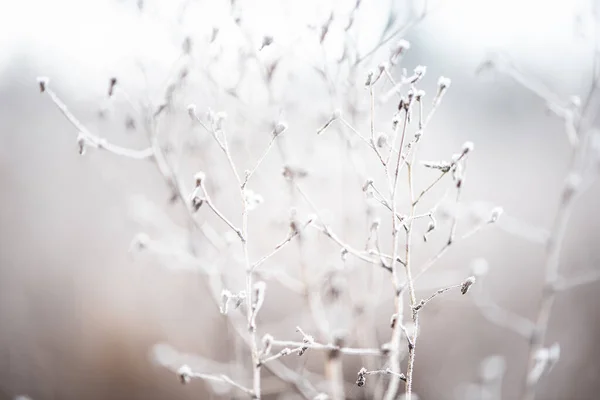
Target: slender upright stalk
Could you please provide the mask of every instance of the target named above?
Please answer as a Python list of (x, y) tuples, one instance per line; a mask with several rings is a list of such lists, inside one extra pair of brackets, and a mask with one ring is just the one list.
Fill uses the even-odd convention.
[[(397, 202), (396, 199), (398, 176), (402, 155), (402, 148), (405, 138), (407, 128), (408, 114), (408, 110), (405, 110), (404, 121), (401, 136), (400, 148), (397, 160), (395, 175), (389, 179), (390, 189), (391, 194), (390, 199), (392, 210), (391, 216), (392, 220), (392, 249), (391, 272), (392, 283), (394, 290), (395, 315), (396, 321), (393, 327), (389, 363), (391, 371), (395, 374), (400, 374), (400, 349), (402, 338), (401, 322), (403, 311), (403, 307), (402, 292), (400, 286), (398, 274), (398, 265), (397, 261), (399, 249), (398, 236), (400, 229), (400, 225), (396, 215), (396, 207)], [(399, 386), (399, 379), (392, 378), (389, 382), (387, 391), (384, 397), (385, 400), (394, 400)], [(407, 239), (407, 256), (409, 252)], [(406, 265), (409, 260), (405, 260)], [(393, 152), (394, 148), (389, 150)], [(409, 222), (409, 225), (413, 224)]]
[[(406, 276), (409, 293), (409, 302), (413, 324), (413, 333), (412, 338), (408, 337), (409, 345), (409, 357), (407, 366), (405, 387), (406, 395), (406, 399), (410, 400), (412, 395), (412, 387), (414, 371), (415, 353), (419, 327), (418, 311), (416, 308), (417, 302), (411, 268), (412, 264), (411, 259), (412, 219), (411, 219), (406, 228), (405, 266)], [(412, 159), (407, 166), (410, 203), (410, 211), (409, 216), (412, 217), (415, 212), (413, 182), (412, 171), (413, 173), (414, 152)]]

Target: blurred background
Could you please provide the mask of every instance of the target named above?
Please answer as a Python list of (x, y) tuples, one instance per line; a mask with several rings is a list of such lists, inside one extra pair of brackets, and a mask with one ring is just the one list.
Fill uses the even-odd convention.
[[(472, 274), (473, 264), (489, 268), (476, 289), (503, 308), (532, 319), (536, 316), (543, 280), (544, 240), (555, 216), (572, 152), (564, 122), (548, 106), (572, 107), (574, 95), (584, 100), (592, 83), (597, 29), (596, 1), (428, 0), (322, 1), (106, 0), (4, 1), (0, 10), (0, 398), (63, 399), (140, 399), (245, 398), (226, 386), (198, 381), (183, 386), (172, 370), (185, 362), (204, 373), (225, 373), (246, 384), (251, 382), (249, 353), (211, 295), (214, 281), (201, 270), (217, 268), (223, 286), (235, 293), (244, 288), (240, 249), (226, 226), (204, 207), (192, 216), (202, 231), (197, 229), (152, 160), (129, 160), (92, 147), (79, 156), (76, 130), (40, 89), (35, 79), (48, 76), (50, 86), (90, 131), (124, 147), (147, 148), (150, 132), (160, 132), (162, 148), (186, 195), (192, 192), (195, 172), (204, 170), (213, 202), (238, 225), (241, 209), (232, 171), (214, 139), (187, 115), (192, 102), (203, 120), (208, 109), (227, 114), (224, 125), (239, 173), (253, 166), (268, 144), (274, 123), (285, 119), (288, 126), (262, 164), (249, 187), (265, 200), (250, 215), (250, 258), (259, 259), (287, 236), (292, 206), (304, 221), (313, 211), (280, 175), (284, 164), (307, 172), (300, 182), (332, 229), (356, 248), (364, 249), (373, 218), (382, 218), (382, 232), (389, 232), (389, 211), (365, 198), (362, 187), (367, 177), (385, 185), (376, 156), (335, 122), (322, 136), (315, 133), (338, 108), (363, 133), (369, 129), (369, 91), (363, 86), (368, 71), (389, 58), (390, 49), (404, 38), (411, 47), (390, 73), (397, 78), (423, 64), (428, 70), (418, 87), (434, 98), (439, 75), (453, 80), (422, 141), (418, 160), (449, 160), (467, 140), (474, 143), (460, 204), (443, 195), (452, 185), (448, 178), (427, 195), (422, 212), (440, 202), (439, 226), (425, 243), (421, 238), (428, 221), (415, 223), (414, 263), (421, 266), (446, 243), (450, 224), (447, 213), (459, 215), (458, 233), (468, 232), (499, 205), (505, 210), (498, 223), (453, 246), (417, 284), (419, 299)], [(300, 241), (293, 241), (260, 269), (269, 289), (258, 322), (259, 338), (268, 332), (279, 339), (302, 340), (294, 327), (317, 333), (302, 293), (304, 284), (317, 296), (331, 332), (346, 332), (348, 345), (378, 347), (389, 340), (394, 294), (385, 273), (350, 256), (342, 260), (339, 247), (315, 229), (307, 228)], [(528, 343), (519, 336), (484, 319), (472, 297), (449, 292), (422, 311), (414, 389), (421, 399), (517, 399), (526, 369)], [(600, 395), (599, 284), (594, 282), (557, 294), (545, 344), (560, 343), (560, 360), (540, 382), (537, 399), (596, 399)], [(598, 187), (591, 179), (596, 169), (591, 167), (589, 184), (571, 216), (560, 261), (561, 276), (576, 277), (600, 269)], [(377, 392), (353, 385), (360, 366), (381, 368), (382, 358), (343, 357), (347, 399), (374, 398)], [(283, 360), (287, 367), (312, 381), (323, 371), (323, 353), (310, 351)], [(376, 131), (390, 132), (397, 98), (384, 102), (390, 83), (376, 87)], [(266, 398), (301, 398), (295, 389), (264, 372)], [(416, 191), (424, 189), (437, 175), (421, 167), (415, 174)], [(351, 69), (344, 60), (351, 54), (369, 56)], [(502, 389), (488, 392), (476, 385), (488, 379)], [(109, 97), (110, 78), (117, 78), (118, 91)], [(406, 205), (406, 184), (402, 181), (400, 212)], [(382, 247), (391, 252), (390, 236), (382, 237)], [(265, 36), (274, 40), (261, 49)]]

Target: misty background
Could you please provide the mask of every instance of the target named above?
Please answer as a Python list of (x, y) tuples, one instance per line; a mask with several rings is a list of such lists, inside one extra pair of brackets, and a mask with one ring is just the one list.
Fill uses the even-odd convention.
[[(227, 112), (228, 139), (240, 171), (251, 166), (268, 143), (272, 123), (283, 117), (290, 127), (259, 168), (252, 189), (265, 200), (250, 216), (253, 259), (267, 253), (286, 236), (291, 206), (304, 216), (312, 212), (280, 177), (284, 163), (303, 167), (309, 174), (301, 182), (334, 230), (360, 249), (369, 230), (360, 170), (377, 179), (377, 159), (365, 148), (350, 152), (339, 132), (315, 133), (333, 111), (351, 99), (360, 109), (357, 127), (368, 130), (368, 91), (363, 87), (365, 73), (387, 57), (385, 46), (362, 64), (358, 77), (348, 77), (340, 70), (333, 93), (315, 71), (315, 66), (333, 69), (343, 47), (337, 18), (321, 50), (309, 26), (323, 24), (333, 9), (343, 22), (354, 1), (236, 1), (244, 38), (233, 22), (229, 1), (0, 1), (0, 399), (26, 395), (34, 399), (145, 399), (244, 398), (201, 381), (182, 386), (174, 373), (157, 362), (158, 355), (203, 364), (181, 354), (197, 354), (216, 363), (208, 368), (244, 378), (251, 359), (210, 297), (206, 277), (182, 260), (135, 248), (140, 232), (170, 251), (193, 249), (198, 258), (224, 269), (232, 292), (243, 287), (243, 273), (233, 258), (215, 251), (202, 235), (191, 233), (182, 203), (170, 201), (171, 192), (153, 162), (125, 159), (94, 148), (79, 156), (76, 131), (40, 90), (35, 78), (46, 75), (52, 87), (90, 131), (123, 146), (141, 149), (149, 143), (139, 104), (161, 105), (170, 89), (173, 93), (159, 127), (188, 192), (192, 190), (194, 173), (205, 170), (214, 202), (237, 223), (240, 211), (231, 172), (221, 151), (209, 134), (190, 121), (186, 107), (193, 102), (202, 114), (208, 109)], [(411, 21), (427, 6), (427, 16), (402, 35), (412, 46), (393, 74), (425, 64), (428, 72), (419, 87), (433, 97), (439, 75), (453, 81), (420, 146), (419, 160), (449, 159), (467, 140), (474, 143), (461, 202), (459, 232), (465, 232), (497, 205), (505, 209), (499, 223), (454, 246), (418, 283), (419, 297), (426, 297), (439, 287), (459, 282), (470, 274), (474, 260), (486, 259), (490, 270), (481, 283), (486, 295), (505, 308), (534, 319), (543, 283), (544, 239), (556, 212), (571, 153), (563, 121), (547, 109), (546, 101), (497, 69), (475, 73), (485, 60), (510, 60), (533, 85), (563, 105), (573, 96), (584, 97), (590, 85), (597, 27), (593, 1), (362, 1), (355, 22), (355, 43), (361, 54), (377, 44), (389, 21)], [(517, 398), (526, 367), (527, 343), (516, 335), (485, 320), (469, 297), (450, 293), (422, 311), (414, 390), (422, 400), (475, 398), (468, 385), (480, 379), (482, 361), (493, 355), (505, 356), (506, 374), (502, 382), (502, 399)], [(392, 291), (386, 280), (372, 303), (361, 282), (383, 281), (385, 275), (350, 258), (343, 263), (338, 248), (314, 229), (306, 233), (304, 257), (293, 242), (264, 268), (270, 271), (286, 271), (297, 280), (299, 263), (307, 264), (313, 286), (326, 296), (334, 278), (341, 278), (344, 296), (325, 307), (333, 329), (369, 333), (375, 347), (390, 339), (389, 318), (393, 312)], [(596, 399), (600, 393), (599, 288), (597, 281), (559, 294), (553, 309), (546, 344), (561, 343), (561, 360), (540, 383), (537, 399)], [(600, 268), (598, 186), (593, 182), (574, 208), (565, 239), (560, 268), (561, 276), (577, 276)], [(274, 280), (259, 319), (259, 332), (297, 340), (295, 326), (311, 327), (300, 295)], [(260, 70), (239, 61), (239, 48), (259, 48), (264, 35), (273, 35), (274, 43), (256, 54), (265, 65), (281, 60), (273, 73), (272, 94), (264, 92)], [(421, 265), (443, 245), (450, 225), (447, 220), (426, 244), (415, 234), (415, 265)], [(363, 362), (356, 358), (343, 359), (348, 398), (369, 398), (367, 390), (352, 385)], [(302, 358), (292, 356), (285, 362), (301, 374), (322, 369), (322, 354), (310, 351)], [(209, 224), (228, 249), (228, 228), (203, 208), (194, 217)], [(376, 124), (388, 130), (396, 102), (377, 105)], [(437, 175), (429, 170), (418, 170), (415, 181), (419, 191)], [(431, 208), (452, 184), (447, 182), (430, 193), (427, 203)], [(130, 97), (106, 95), (112, 76)], [(356, 322), (350, 304), (370, 307), (365, 319)], [(295, 395), (289, 386), (275, 386), (272, 399)], [(389, 219), (383, 207), (374, 208), (384, 221)], [(242, 82), (236, 95), (231, 93), (239, 78)]]

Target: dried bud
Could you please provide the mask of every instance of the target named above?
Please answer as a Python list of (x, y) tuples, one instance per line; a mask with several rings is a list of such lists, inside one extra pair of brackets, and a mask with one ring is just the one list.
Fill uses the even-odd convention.
[(284, 132), (287, 128), (288, 127), (286, 123), (282, 121), (279, 121), (275, 126), (273, 131), (273, 135), (276, 136), (277, 136)]
[(205, 173), (203, 171), (199, 171), (194, 175), (195, 185), (197, 187), (201, 186), (204, 181), (206, 177)]
[(182, 50), (184, 54), (190, 54), (192, 50), (192, 39), (188, 36), (186, 36), (183, 41), (182, 44)]
[(149, 236), (145, 233), (141, 232), (137, 234), (136, 234), (131, 243), (130, 246), (129, 250), (131, 251), (136, 250), (142, 250), (147, 248), (151, 240)]
[(388, 142), (388, 137), (385, 133), (381, 132), (377, 134), (376, 143), (376, 144), (378, 148), (382, 148), (386, 146)]
[(390, 58), (390, 62), (393, 64), (397, 63), (399, 58), (408, 50), (410, 49), (410, 43), (407, 41), (401, 38), (391, 50)]
[(400, 122), (400, 116), (397, 114), (393, 116), (392, 123), (392, 129), (395, 130), (397, 129), (398, 125)]
[[(298, 353), (298, 356), (303, 356), (306, 351), (307, 349), (308, 351), (308, 346), (302, 346), (302, 347)], [(309, 343), (305, 341), (307, 340), (304, 340), (304, 343)]]
[(283, 177), (288, 180), (293, 180), (297, 178), (304, 178), (308, 175), (308, 171), (305, 170), (300, 167), (293, 167), (289, 165), (285, 165), (283, 168), (282, 173)]
[(396, 44), (396, 45), (393, 50), (397, 52), (400, 52), (405, 50), (409, 50), (411, 46), (410, 42), (404, 39), (400, 39)]
[(222, 126), (223, 122), (227, 117), (227, 114), (224, 112), (218, 112), (215, 116), (215, 129), (218, 130), (222, 130)]
[(38, 77), (37, 80), (40, 90), (41, 93), (45, 92), (47, 87), (49, 83), (49, 78), (45, 77)]
[(380, 72), (381, 73), (386, 72), (384, 71), (389, 70), (390, 64), (388, 62), (384, 61), (378, 65), (378, 68)]
[(371, 230), (374, 231), (378, 229), (380, 225), (380, 219), (374, 219), (371, 225)]
[(463, 180), (463, 168), (461, 164), (457, 162), (454, 167), (452, 171), (453, 175), (453, 178), (455, 182), (456, 187), (459, 189), (461, 188)]
[(324, 125), (320, 127), (317, 131), (317, 134), (320, 134), (324, 132), (335, 120), (340, 118), (342, 114), (341, 110), (339, 109), (335, 109), (331, 117), (326, 121)]
[(423, 237), (424, 240), (426, 243), (428, 234), (436, 228), (436, 221), (432, 216), (431, 219), (429, 223), (426, 231)]
[(480, 75), (487, 72), (491, 71), (497, 67), (500, 60), (498, 59), (497, 55), (493, 54), (489, 54), (487, 59), (485, 59), (476, 67), (475, 72), (476, 75)]
[(445, 161), (422, 161), (422, 165), (427, 168), (436, 169), (440, 170), (440, 171), (445, 173), (449, 171), (451, 169), (452, 165), (449, 163)]
[(221, 293), (221, 300), (220, 311), (223, 315), (228, 313), (228, 305), (231, 300), (235, 301), (234, 305), (234, 309), (237, 309), (243, 303), (246, 298), (246, 292), (242, 291), (237, 294), (232, 294), (228, 289), (224, 289)]
[(342, 261), (346, 261), (348, 253), (348, 250), (346, 248), (342, 248), (340, 252), (341, 259)]
[(421, 101), (422, 97), (426, 96), (425, 95), (425, 91), (421, 90), (417, 90), (415, 93), (415, 98), (417, 101)]
[(223, 289), (221, 293), (221, 298), (220, 313), (226, 315), (228, 312), (228, 308), (229, 302), (232, 296), (233, 296), (231, 292), (227, 289)]
[(193, 197), (191, 203), (192, 210), (193, 212), (197, 212), (203, 204), (205, 199), (197, 195)]
[(291, 349), (287, 348), (285, 348), (281, 350), (280, 353), (282, 356), (286, 356), (290, 354), (291, 354)]
[(425, 74), (427, 69), (426, 66), (418, 65), (414, 70), (414, 74), (410, 82), (414, 84), (424, 77)]
[(476, 279), (475, 276), (469, 276), (461, 285), (461, 292), (464, 296), (467, 293), (471, 286), (475, 283)]
[(240, 292), (235, 298), (234, 309), (238, 309), (242, 304), (245, 300), (245, 292)]
[(210, 43), (213, 43), (216, 39), (218, 35), (219, 32), (219, 28), (217, 27), (213, 27), (212, 30), (210, 39)]
[(399, 101), (398, 107), (398, 111), (407, 110), (408, 110), (408, 99), (404, 98), (406, 97), (401, 97)]
[(253, 300), (252, 309), (255, 315), (259, 311), (263, 304), (265, 299), (266, 283), (263, 281), (259, 281), (254, 284), (253, 289)]
[(112, 97), (113, 93), (114, 93), (114, 89), (117, 83), (117, 79), (115, 77), (111, 77), (109, 83), (108, 97)]
[(190, 117), (190, 118), (195, 119), (197, 118), (196, 107), (196, 105), (194, 104), (189, 104), (187, 108), (188, 113)]
[(262, 40), (261, 47), (260, 45), (259, 51), (272, 44), (274, 40), (272, 36), (268, 35), (265, 35)]
[(272, 335), (268, 334), (267, 334), (263, 336), (262, 341), (263, 346), (262, 353), (263, 357), (271, 353), (272, 346), (274, 339)]
[(302, 334), (303, 336), (303, 343), (309, 344), (313, 344), (314, 342), (314, 337), (305, 333), (299, 326), (296, 326), (296, 332), (298, 332)]
[(374, 79), (375, 73), (373, 70), (370, 70), (367, 75), (367, 78), (365, 82), (365, 86), (371, 86), (374, 82), (373, 83)]
[(462, 147), (462, 151), (463, 155), (465, 155), (473, 151), (474, 147), (474, 144), (470, 141), (468, 141), (464, 143)]
[(78, 151), (80, 155), (84, 155), (87, 149), (87, 140), (84, 134), (80, 132), (77, 137), (77, 139)]
[(391, 317), (390, 324), (390, 326), (393, 330), (395, 327), (395, 325), (397, 321), (398, 316), (395, 312)]
[(491, 212), (490, 217), (488, 222), (490, 223), (494, 223), (497, 222), (498, 218), (503, 214), (503, 208), (501, 207), (495, 207)]
[[(347, 331), (339, 329), (332, 333), (332, 344), (338, 348), (344, 347), (345, 343), (345, 340), (348, 334), (348, 332)], [(309, 338), (311, 339), (311, 343), (315, 341), (314, 340), (311, 335)]]
[(227, 114), (224, 112), (219, 112), (215, 113), (213, 110), (209, 109), (207, 112), (207, 119), (209, 120), (212, 125), (213, 129), (218, 131), (222, 130), (222, 126), (223, 122), (227, 117)]
[(427, 232), (428, 233), (435, 229), (436, 227), (436, 220), (432, 218), (431, 219), (428, 225)]
[(125, 126), (127, 130), (136, 130), (136, 122), (134, 118), (130, 115), (127, 115), (125, 119)]
[(438, 80), (438, 90), (441, 92), (445, 91), (449, 87), (451, 83), (451, 79), (441, 76)]
[(362, 367), (358, 373), (357, 381), (356, 382), (357, 386), (362, 387), (366, 384), (366, 375), (367, 371), (366, 368)]
[(178, 369), (177, 373), (179, 377), (182, 384), (186, 384), (190, 382), (193, 376), (193, 372), (189, 366), (187, 365), (183, 365)]

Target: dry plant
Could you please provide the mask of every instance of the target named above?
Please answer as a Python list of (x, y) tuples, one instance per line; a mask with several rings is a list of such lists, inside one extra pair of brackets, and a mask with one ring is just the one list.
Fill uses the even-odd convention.
[[(594, 270), (577, 277), (569, 276), (568, 270), (562, 277), (559, 270), (561, 265), (561, 251), (568, 223), (577, 201), (593, 183), (597, 176), (599, 163), (598, 134), (594, 127), (597, 117), (600, 104), (600, 69), (597, 31), (595, 32), (588, 88), (582, 100), (577, 96), (571, 96), (566, 99), (533, 77), (523, 73), (506, 54), (499, 53), (493, 55), (480, 66), (479, 72), (490, 69), (506, 75), (544, 101), (550, 111), (563, 121), (570, 152), (570, 161), (559, 198), (554, 220), (544, 241), (544, 278), (540, 301), (535, 318), (531, 320), (504, 310), (482, 295), (476, 296), (476, 303), (488, 319), (497, 325), (515, 332), (528, 342), (529, 348), (527, 372), (523, 379), (522, 400), (533, 400), (539, 380), (550, 371), (558, 361), (560, 356), (560, 343), (545, 344), (553, 304), (557, 296), (562, 292), (600, 279), (600, 271)], [(505, 368), (503, 362), (493, 358), (481, 369), (488, 371), (482, 375), (492, 376), (492, 386), (496, 386), (497, 393), (493, 395), (501, 398), (501, 387), (495, 383), (498, 374), (502, 375)], [(487, 267), (484, 262), (476, 267), (481, 271), (485, 271)], [(593, 28), (597, 29), (597, 22)]]
[[(377, 169), (367, 173), (362, 162), (354, 165), (367, 201), (378, 204), (369, 208), (367, 239), (362, 247), (350, 244), (343, 233), (335, 230), (305, 187), (307, 171), (286, 161), (281, 170), (293, 197), (303, 201), (311, 211), (304, 216), (297, 208), (290, 210), (288, 233), (272, 246), (271, 252), (253, 258), (256, 228), (250, 229), (249, 214), (265, 200), (250, 188), (269, 154), (277, 148), (285, 162), (287, 155), (279, 142), (293, 130), (282, 118), (271, 124), (269, 140), (264, 150), (245, 171), (232, 149), (227, 114), (189, 105), (186, 110), (194, 125), (202, 128), (218, 147), (234, 179), (226, 184), (209, 172), (182, 173), (171, 145), (159, 132), (164, 116), (178, 107), (172, 96), (184, 83), (185, 72), (167, 90), (162, 105), (137, 109), (150, 139), (147, 149), (136, 150), (119, 146), (91, 132), (77, 119), (52, 88), (47, 78), (39, 78), (38, 85), (77, 130), (80, 154), (91, 148), (138, 160), (152, 159), (174, 195), (172, 199), (184, 205), (191, 232), (198, 232), (219, 257), (226, 255), (243, 266), (243, 289), (235, 291), (228, 286), (229, 272), (215, 266), (217, 262), (187, 251), (168, 247), (142, 233), (136, 237), (132, 249), (145, 249), (190, 263), (205, 274), (214, 302), (249, 353), (246, 370), (234, 369), (235, 374), (214, 373), (225, 369), (216, 362), (196, 357), (202, 371), (180, 361), (190, 357), (164, 345), (155, 349), (160, 362), (177, 374), (183, 384), (197, 378), (211, 383), (214, 390), (223, 393), (223, 385), (257, 400), (273, 392), (294, 390), (307, 399), (341, 399), (349, 397), (344, 362), (347, 357), (358, 357), (364, 367), (354, 371), (358, 387), (371, 387), (368, 397), (390, 400), (397, 398), (403, 383), (405, 399), (412, 399), (421, 312), (427, 305), (450, 293), (465, 295), (485, 272), (485, 265), (476, 264), (473, 273), (420, 299), (414, 285), (449, 249), (499, 219), (503, 211), (499, 206), (463, 235), (458, 233), (459, 212), (451, 212), (448, 233), (441, 232), (438, 209), (446, 196), (424, 211), (419, 209), (427, 195), (448, 177), (453, 185), (447, 192), (458, 206), (466, 180), (467, 162), (475, 146), (469, 141), (444, 161), (419, 161), (418, 147), (427, 136), (427, 129), (450, 86), (450, 78), (440, 77), (432, 97), (418, 88), (426, 75), (426, 68), (418, 65), (411, 74), (397, 66), (411, 45), (400, 38), (406, 30), (424, 18), (425, 12), (399, 25), (393, 20), (376, 47), (362, 55), (352, 41), (353, 21), (360, 8), (360, 0), (343, 18), (332, 13), (322, 25), (308, 28), (322, 48), (333, 29), (346, 36), (342, 57), (337, 60), (337, 74), (326, 66), (313, 68), (328, 87), (333, 106), (326, 121), (317, 129), (312, 140), (319, 141), (336, 132), (342, 140), (352, 160), (363, 160), (368, 153)], [(545, 338), (552, 304), (558, 292), (598, 276), (571, 281), (558, 276), (560, 249), (569, 215), (577, 197), (589, 186), (591, 129), (597, 107), (597, 70), (594, 66), (593, 84), (583, 104), (550, 102), (554, 111), (565, 120), (573, 151), (572, 166), (565, 184), (555, 222), (546, 246), (546, 280), (537, 320), (531, 321), (502, 309), (480, 294), (473, 298), (487, 319), (520, 333), (530, 344), (529, 365), (522, 399), (532, 400), (537, 382), (556, 362), (561, 351), (557, 343), (546, 347)], [(306, 238), (311, 230), (317, 231), (338, 247), (343, 261), (351, 257), (378, 272), (387, 273), (393, 296), (394, 312), (390, 319), (389, 341), (378, 347), (363, 346), (368, 341), (333, 329), (323, 310), (323, 297), (315, 286), (303, 258), (310, 243)], [(297, 325), (295, 338), (281, 339), (260, 327), (259, 313), (269, 299), (267, 282), (275, 282), (303, 296), (312, 321), (311, 329)], [(266, 34), (258, 48), (248, 40), (240, 58), (257, 64), (270, 104), (276, 103), (272, 79), (284, 57), (265, 65), (259, 53), (277, 44), (277, 38)], [(281, 271), (274, 273), (262, 268), (294, 242), (300, 250), (300, 281)], [(285, 362), (293, 355), (302, 356), (308, 352), (325, 352), (323, 373), (298, 373)], [(443, 246), (421, 265), (414, 261), (415, 242), (437, 234), (445, 237)], [(223, 184), (236, 190), (239, 218), (225, 212), (212, 192)], [(486, 361), (482, 381), (500, 391), (503, 363), (495, 358)], [(198, 215), (212, 214), (234, 235), (222, 235)], [(365, 73), (365, 65), (394, 39), (385, 60)], [(416, 168), (438, 171), (438, 176), (430, 182), (415, 183)], [(108, 95), (130, 99), (115, 78), (110, 79)], [(226, 92), (237, 98), (242, 96), (241, 87), (249, 67), (243, 67), (238, 82)], [(503, 66), (518, 82), (526, 82), (516, 68)], [(397, 98), (397, 110), (388, 112), (383, 105)], [(234, 4), (231, 18), (244, 32)], [(190, 53), (193, 41), (187, 37), (183, 47), (184, 54)], [(360, 109), (361, 95), (369, 101), (366, 113)], [(388, 122), (387, 129), (377, 126), (382, 114)], [(219, 31), (216, 27), (210, 41), (215, 41)], [(363, 306), (377, 307), (379, 303), (371, 301)], [(361, 121), (367, 121), (368, 129), (359, 128)], [(417, 221), (428, 222), (424, 228)]]

